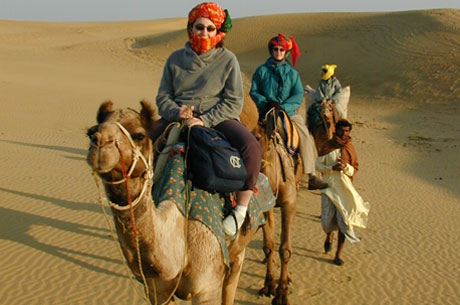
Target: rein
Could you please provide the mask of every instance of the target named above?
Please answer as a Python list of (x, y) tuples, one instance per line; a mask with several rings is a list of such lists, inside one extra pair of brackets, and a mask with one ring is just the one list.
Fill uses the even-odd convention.
[(119, 211), (125, 211), (134, 208), (141, 200), (145, 194), (146, 190), (153, 185), (153, 153), (150, 153), (148, 157), (148, 162), (140, 151), (139, 147), (135, 145), (130, 134), (120, 123), (116, 122), (117, 125), (120, 129), (126, 136), (133, 150), (133, 160), (130, 166), (128, 173), (126, 173), (125, 165), (123, 161), (124, 157), (122, 151), (120, 147), (120, 141), (116, 139), (115, 144), (120, 154), (121, 161), (120, 162), (122, 169), (123, 179), (115, 182), (111, 182), (101, 179), (105, 183), (114, 185), (126, 182), (126, 188), (128, 196), (128, 202), (132, 201), (131, 200), (128, 187), (128, 182), (131, 177), (131, 175), (135, 168), (139, 159), (143, 162), (145, 166), (144, 179), (142, 190), (138, 197), (133, 202), (126, 206), (121, 206), (113, 202), (109, 201), (111, 207)]
[[(145, 194), (146, 190), (150, 189), (153, 184), (153, 179), (154, 175), (153, 168), (153, 152), (150, 152), (147, 160), (141, 152), (139, 147), (135, 145), (129, 132), (119, 122), (115, 122), (119, 128), (127, 138), (133, 150), (133, 160), (127, 173), (124, 158), (119, 139), (115, 140), (115, 145), (120, 155), (120, 163), (122, 170), (123, 179), (116, 181), (107, 181), (98, 176), (98, 181), (96, 172), (93, 173), (99, 192), (101, 208), (112, 233), (112, 237), (118, 249), (121, 256), (123, 256), (123, 252), (117, 242), (111, 226), (104, 209), (102, 205), (103, 197), (102, 188), (99, 181), (113, 185), (120, 184), (125, 182), (128, 204), (125, 206), (121, 206), (111, 201), (106, 198), (111, 208), (118, 211), (130, 211), (130, 219), (133, 226), (133, 231), (136, 241), (136, 249), (138, 261), (138, 266), (144, 285), (144, 300), (149, 302), (149, 287), (142, 266), (139, 242), (139, 234), (136, 225), (134, 215), (134, 209), (138, 203), (142, 200)], [(145, 166), (143, 187), (139, 195), (136, 200), (132, 201), (128, 183), (139, 159), (143, 162)], [(186, 236), (185, 245), (185, 254), (187, 253), (188, 245), (188, 240), (187, 236), (188, 230), (188, 204), (190, 200), (190, 188), (187, 186), (186, 199), (186, 207), (184, 231)], [(168, 304), (174, 295), (178, 288), (183, 274), (184, 268), (182, 268), (175, 287), (169, 297), (162, 305)], [(155, 280), (153, 278), (154, 298), (154, 305), (158, 304)], [(137, 290), (130, 276), (128, 275), (136, 291)], [(184, 267), (186, 263), (186, 254), (184, 255)], [(186, 151), (186, 158), (188, 153), (188, 148)], [(187, 139), (190, 137), (188, 132)]]
[[(284, 145), (280, 144), (280, 142), (282, 143), (281, 137), (280, 136), (277, 130), (276, 117), (275, 113), (275, 108), (271, 108), (265, 115), (265, 117), (264, 121), (267, 121), (269, 117), (269, 114), (273, 113), (272, 117), (275, 135), (274, 137), (269, 137), (267, 133), (266, 135), (268, 140), (268, 141), (273, 143), (276, 153), (276, 154), (280, 160), (280, 165), (282, 174), (284, 172), (283, 165), (281, 161), (280, 149), (284, 149)], [(275, 198), (278, 198), (279, 192), (279, 186), (280, 178), (278, 174), (276, 173), (276, 187)], [(271, 162), (263, 159), (262, 161), (265, 161), (265, 164), (271, 166), (274, 164), (275, 166), (276, 167), (276, 162)], [(266, 133), (266, 130), (264, 126), (265, 132)], [(276, 172), (276, 168), (275, 169), (274, 167), (275, 172)]]
[[(120, 146), (120, 142), (117, 138), (115, 145), (120, 155), (120, 164), (122, 168), (123, 179), (115, 182), (108, 182), (99, 177), (102, 182), (114, 185), (115, 184), (119, 184), (125, 182), (128, 204), (127, 206), (121, 206), (111, 201), (106, 198), (112, 208), (119, 211), (123, 211), (130, 210), (130, 217), (136, 242), (136, 249), (138, 261), (138, 266), (144, 285), (144, 298), (145, 302), (149, 296), (148, 285), (142, 266), (139, 242), (139, 234), (136, 225), (134, 215), (134, 208), (142, 199), (144, 197), (145, 191), (151, 187), (153, 182), (153, 153), (149, 153), (149, 160), (147, 161), (140, 151), (139, 147), (135, 145), (129, 132), (118, 122), (116, 122), (117, 125), (127, 138), (133, 150), (133, 160), (131, 164), (129, 172), (127, 174), (124, 162), (124, 156)], [(144, 181), (142, 190), (137, 199), (133, 203), (130, 193), (128, 183), (132, 173), (134, 170), (139, 159), (140, 159), (145, 163)], [(119, 244), (116, 241), (112, 228), (106, 216), (106, 219), (111, 231), (113, 239), (119, 250), (120, 255), (122, 255), (122, 251)], [(94, 176), (99, 190), (101, 207), (105, 215), (106, 215), (102, 205), (102, 194), (101, 187), (96, 178), (96, 174), (94, 171)], [(157, 304), (156, 297), (156, 292), (155, 295), (155, 304)]]

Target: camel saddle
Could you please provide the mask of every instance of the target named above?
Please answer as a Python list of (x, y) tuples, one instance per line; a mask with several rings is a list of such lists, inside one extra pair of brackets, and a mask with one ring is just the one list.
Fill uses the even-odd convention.
[(283, 140), (285, 147), (291, 156), (297, 158), (299, 152), (300, 138), (297, 129), (290, 119), (286, 112), (283, 110), (278, 110), (274, 109), (268, 112), (264, 120), (267, 136), (271, 139), (275, 136), (276, 132), (280, 135)]
[[(157, 178), (152, 193), (153, 199), (156, 205), (165, 200), (170, 200), (174, 202), (183, 215), (203, 223), (213, 232), (220, 243), (227, 267), (229, 265), (229, 257), (226, 237), (223, 228), (222, 221), (224, 217), (225, 202), (225, 198), (218, 193), (212, 193), (196, 188), (192, 189), (191, 184), (187, 182), (186, 177), (185, 161), (183, 153), (173, 154), (167, 163), (161, 176)], [(265, 219), (257, 199), (254, 195), (249, 203), (247, 214), (249, 218), (247, 229), (253, 229), (265, 223)]]
[[(224, 218), (231, 210), (229, 197), (221, 194), (208, 192), (192, 186), (187, 177), (185, 162), (185, 144), (180, 141), (180, 131), (178, 123), (172, 123), (165, 131), (161, 137), (163, 141), (156, 141), (163, 144), (155, 147), (156, 155), (154, 178), (155, 183), (152, 192), (153, 201), (157, 204), (165, 200), (170, 200), (176, 203), (178, 208), (185, 217), (187, 214), (190, 219), (198, 220), (204, 224), (213, 232), (220, 243), (227, 267), (229, 264), (229, 257), (226, 238), (223, 228), (222, 222)], [(248, 205), (247, 217), (249, 217), (249, 222), (246, 229), (252, 229), (265, 223), (265, 219), (258, 200), (254, 195)]]

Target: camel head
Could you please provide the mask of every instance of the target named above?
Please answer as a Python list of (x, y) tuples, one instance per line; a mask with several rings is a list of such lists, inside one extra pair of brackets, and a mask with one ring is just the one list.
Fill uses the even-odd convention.
[(146, 101), (141, 101), (142, 109), (140, 113), (129, 108), (113, 110), (113, 102), (109, 101), (101, 104), (97, 114), (97, 125), (89, 128), (87, 134), (90, 139), (90, 146), (87, 157), (87, 161), (91, 168), (101, 177), (104, 182), (114, 184), (118, 181), (123, 181), (127, 174), (132, 179), (142, 176), (148, 169), (152, 156), (152, 145), (149, 136), (154, 127), (154, 119), (155, 113), (152, 107)]
[(320, 107), (321, 116), (326, 132), (327, 130), (327, 135), (328, 139), (332, 139), (333, 135), (334, 131), (335, 133), (334, 126), (334, 118), (333, 107), (331, 102), (327, 102), (323, 100)]

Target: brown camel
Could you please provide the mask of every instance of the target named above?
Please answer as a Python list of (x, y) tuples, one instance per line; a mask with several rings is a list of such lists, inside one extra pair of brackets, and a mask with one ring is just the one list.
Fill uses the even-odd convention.
[[(338, 98), (338, 102), (335, 106), (331, 103), (328, 103), (322, 100), (320, 107), (321, 118), (322, 124), (314, 127), (314, 130), (310, 130), (315, 141), (316, 147), (318, 152), (320, 151), (323, 144), (332, 138), (335, 131), (335, 122), (342, 118), (346, 118), (348, 110), (348, 105), (351, 93), (351, 89), (349, 85), (345, 87), (343, 87)], [(306, 101), (307, 109), (314, 103), (315, 93), (316, 91), (307, 84), (304, 88), (305, 97)], [(335, 115), (335, 121), (333, 120)]]
[[(297, 187), (303, 175), (303, 164), (300, 155), (296, 165), (294, 159), (289, 155), (281, 135), (283, 132), (276, 115), (273, 116), (269, 115), (263, 125), (259, 125), (253, 132), (253, 133), (259, 141), (262, 151), (262, 171), (269, 179), (272, 190), (276, 197), (276, 204), (280, 207), (282, 220), (281, 237), (279, 252), (281, 263), (281, 271), (279, 280), (277, 285), (274, 276), (274, 250), (275, 246), (273, 236), (274, 226), (275, 222), (273, 209), (265, 213), (266, 223), (263, 227), (265, 261), (267, 265), (265, 281), (264, 286), (259, 293), (266, 296), (274, 295), (273, 304), (289, 304), (288, 299), (288, 284), (292, 282), (288, 270), (288, 264), (292, 254), (292, 249), (290, 237), (290, 229), (296, 213), (296, 199)], [(270, 125), (269, 120), (273, 120), (274, 124)], [(274, 114), (275, 110), (270, 112)]]
[(141, 102), (142, 109), (140, 113), (130, 109), (114, 110), (112, 102), (106, 102), (100, 106), (97, 116), (97, 125), (87, 131), (92, 143), (86, 160), (103, 182), (106, 194), (111, 203), (111, 209), (120, 244), (129, 267), (138, 280), (145, 283), (151, 304), (176, 304), (174, 296), (183, 299), (192, 300), (193, 304), (233, 304), (246, 247), (253, 237), (257, 229), (246, 231), (242, 230), (236, 239), (228, 243), (230, 268), (226, 267), (220, 244), (208, 227), (196, 220), (186, 219), (172, 201), (163, 201), (156, 208), (151, 195), (153, 170), (152, 165), (152, 145), (148, 134), (154, 127), (154, 110), (145, 102)]
[(312, 133), (318, 153), (321, 149), (324, 143), (325, 143), (332, 138), (335, 131), (334, 111), (332, 103), (323, 100), (320, 105), (320, 109), (322, 124), (318, 126), (314, 129)]

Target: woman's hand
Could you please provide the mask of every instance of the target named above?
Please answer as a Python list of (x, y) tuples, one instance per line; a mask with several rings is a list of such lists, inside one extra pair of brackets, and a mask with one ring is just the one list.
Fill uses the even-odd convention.
[(204, 124), (202, 120), (198, 118), (194, 117), (190, 118), (190, 119), (186, 121), (186, 125), (190, 128), (196, 126), (204, 126)]
[(180, 107), (179, 114), (179, 119), (182, 120), (187, 120), (192, 118), (193, 114), (194, 106), (189, 106), (183, 105)]

